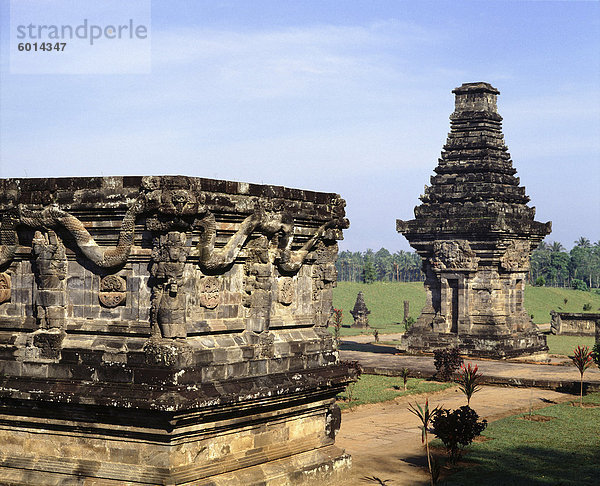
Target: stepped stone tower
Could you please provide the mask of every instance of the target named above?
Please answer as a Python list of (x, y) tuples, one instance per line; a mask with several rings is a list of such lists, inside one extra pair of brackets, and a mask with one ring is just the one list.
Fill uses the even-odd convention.
[(414, 352), (430, 351), (451, 346), (458, 346), (463, 353), (474, 356), (509, 357), (547, 351), (546, 340), (533, 323), (523, 305), (525, 280), (529, 267), (530, 253), (551, 230), (551, 223), (534, 222), (535, 208), (527, 206), (529, 199), (519, 181), (503, 138), (496, 102), (499, 91), (487, 83), (465, 83), (455, 90), (455, 110), (451, 117), (451, 130), (431, 183), (420, 198), (423, 203), (414, 209), (415, 219), (408, 221), (397, 220), (397, 231), (404, 235), (423, 260), (427, 301), (418, 320), (405, 335), (401, 348)]

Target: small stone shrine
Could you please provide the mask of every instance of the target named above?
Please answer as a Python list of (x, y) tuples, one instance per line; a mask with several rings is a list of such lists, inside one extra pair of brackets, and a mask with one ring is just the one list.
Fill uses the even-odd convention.
[(515, 174), (511, 159), (504, 141), (496, 101), (499, 91), (487, 83), (467, 83), (455, 89), (455, 110), (451, 117), (451, 129), (430, 186), (421, 197), (422, 204), (414, 208), (415, 219), (408, 221), (397, 220), (397, 228), (422, 258), (427, 301), (417, 321), (404, 336), (401, 348), (412, 352), (429, 352), (439, 348), (459, 347), (462, 353), (473, 356), (502, 358), (547, 351), (545, 335), (539, 333), (523, 305), (525, 283), (531, 252), (551, 230), (551, 223), (534, 222), (535, 208), (527, 206), (529, 199)]
[(0, 180), (0, 484), (19, 485), (91, 484), (98, 485), (251, 485), (326, 484), (350, 465), (350, 457), (333, 444), (342, 417), (334, 397), (357, 377), (354, 367), (340, 362), (327, 326), (331, 311), (338, 240), (347, 226), (343, 201), (338, 195), (243, 183), (174, 176)]
[(369, 328), (368, 315), (370, 312), (365, 304), (363, 292), (359, 291), (355, 304), (354, 308), (350, 312), (354, 319), (352, 327), (359, 328)]

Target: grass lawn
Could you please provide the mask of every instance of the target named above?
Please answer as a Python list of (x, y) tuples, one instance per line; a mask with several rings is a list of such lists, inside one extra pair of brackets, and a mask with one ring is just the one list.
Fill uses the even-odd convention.
[[(398, 325), (403, 319), (403, 301), (407, 299), (410, 303), (410, 317), (416, 319), (425, 303), (425, 291), (422, 282), (399, 283), (395, 282), (375, 282), (371, 284), (348, 282), (339, 282), (333, 293), (333, 307), (343, 309), (343, 325), (351, 326), (353, 320), (350, 312), (353, 308), (358, 292), (362, 290), (364, 294), (367, 306), (371, 312), (369, 319), (371, 330), (366, 331), (346, 327), (341, 330), (341, 336), (354, 335), (364, 333), (371, 334), (373, 329), (377, 329), (381, 334), (400, 332), (404, 330), (403, 325)], [(600, 312), (600, 295), (593, 292), (580, 291), (560, 288), (527, 286), (525, 293), (525, 306), (529, 313), (534, 315), (533, 320), (536, 324), (550, 323), (550, 310), (569, 312), (582, 312), (584, 304), (590, 303), (592, 307), (592, 312)], [(567, 298), (567, 305), (563, 302)]]
[(400, 324), (403, 319), (403, 301), (407, 299), (410, 303), (410, 316), (416, 319), (424, 306), (426, 296), (422, 282), (399, 283), (385, 282), (375, 282), (371, 284), (348, 282), (339, 282), (334, 291), (334, 307), (343, 309), (343, 325), (349, 326), (354, 322), (350, 312), (354, 307), (358, 292), (362, 290), (364, 294), (367, 306), (371, 312), (369, 316), (369, 323), (372, 329), (365, 332), (360, 329), (342, 328), (340, 335), (344, 336), (365, 333), (371, 334), (373, 329), (378, 329), (380, 333), (394, 333), (404, 331), (404, 326)]
[[(344, 393), (338, 395), (338, 404), (342, 410), (354, 406), (370, 403), (377, 403), (391, 400), (399, 396), (423, 393), (430, 393), (456, 386), (454, 383), (437, 383), (414, 378), (409, 378), (407, 384), (407, 390), (403, 391), (403, 379), (400, 377), (392, 377), (377, 375), (363, 374), (355, 384), (348, 387)], [(351, 403), (347, 401), (350, 395), (352, 399)], [(400, 388), (394, 390), (394, 385)]]
[(535, 415), (549, 417), (550, 421), (532, 421), (523, 419), (524, 414), (505, 418), (491, 423), (482, 435), (489, 440), (471, 445), (466, 459), (475, 463), (446, 478), (440, 483), (449, 485), (476, 486), (484, 485), (489, 486), (522, 485), (537, 486), (548, 485), (600, 485), (600, 393), (595, 393), (584, 397), (584, 402), (598, 404), (598, 408), (579, 408), (566, 403), (551, 406), (535, 411)]
[[(600, 312), (600, 295), (592, 291), (586, 291), (548, 287), (538, 287), (526, 286), (525, 295), (525, 307), (529, 313), (534, 315), (533, 321), (537, 324), (551, 322), (550, 311), (553, 310), (560, 312), (583, 312), (583, 305), (589, 303), (592, 308), (590, 312)], [(567, 303), (563, 303), (566, 297)]]
[(559, 335), (553, 335), (551, 334), (547, 336), (547, 342), (550, 354), (557, 354), (569, 356), (573, 355), (574, 350), (578, 345), (583, 346), (588, 346), (591, 350), (594, 345), (594, 337), (565, 336)]

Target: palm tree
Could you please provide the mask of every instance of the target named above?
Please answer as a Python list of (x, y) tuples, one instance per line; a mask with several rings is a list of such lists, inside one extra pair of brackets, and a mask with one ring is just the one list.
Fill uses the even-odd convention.
[(584, 248), (591, 248), (591, 243), (589, 239), (582, 236), (578, 240), (574, 242), (576, 246)]

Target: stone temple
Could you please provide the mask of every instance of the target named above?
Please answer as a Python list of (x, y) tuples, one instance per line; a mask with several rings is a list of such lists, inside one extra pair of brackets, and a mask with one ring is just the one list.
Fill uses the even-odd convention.
[(502, 358), (547, 351), (545, 336), (539, 333), (523, 305), (525, 284), (531, 252), (551, 230), (551, 223), (534, 222), (535, 208), (527, 206), (529, 199), (519, 181), (503, 138), (496, 102), (499, 91), (486, 82), (464, 84), (455, 90), (455, 110), (450, 117), (451, 129), (430, 186), (420, 198), (423, 203), (414, 209), (415, 219), (408, 221), (397, 220), (397, 228), (422, 258), (427, 301), (417, 321), (406, 334), (401, 347), (410, 352), (422, 352), (454, 346), (459, 347), (462, 353), (474, 356)]
[(358, 375), (355, 367), (340, 362), (327, 326), (331, 311), (338, 240), (347, 226), (343, 200), (338, 195), (243, 183), (174, 176), (0, 180), (0, 484), (23, 485), (83, 484), (88, 485), (249, 485), (326, 484), (350, 465), (350, 457), (333, 444), (341, 420), (335, 397)]

